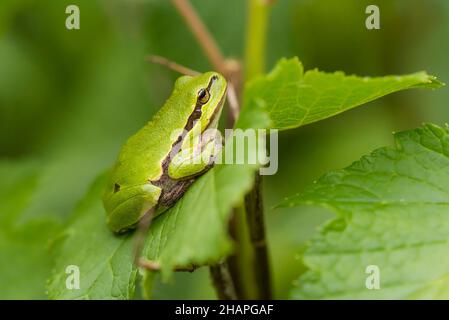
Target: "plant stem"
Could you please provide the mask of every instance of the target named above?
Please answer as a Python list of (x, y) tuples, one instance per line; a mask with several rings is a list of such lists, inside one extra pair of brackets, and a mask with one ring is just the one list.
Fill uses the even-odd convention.
[(196, 76), (200, 74), (199, 72), (191, 69), (179, 64), (169, 60), (166, 58), (161, 56), (155, 55), (150, 55), (146, 58), (149, 62), (165, 66), (170, 69), (185, 75)]
[(256, 172), (255, 177), (254, 187), (245, 198), (246, 217), (250, 235), (250, 239), (253, 250), (254, 259), (253, 260), (253, 272), (258, 294), (258, 299), (272, 299), (272, 293), (269, 261), (265, 230), (262, 191), (262, 177)]
[(230, 234), (235, 243), (235, 252), (227, 258), (228, 264), (230, 268), (231, 275), (234, 281), (237, 295), (239, 299), (256, 299), (259, 295), (257, 291), (256, 280), (254, 276), (253, 267), (254, 256), (251, 244), (244, 205), (243, 203), (233, 209), (233, 214), (230, 223)]
[(245, 81), (251, 80), (254, 77), (263, 73), (265, 69), (265, 58), (266, 36), (267, 25), (270, 6), (268, 0), (248, 0), (248, 9), (246, 37), (246, 42), (244, 66), (245, 70)]
[[(215, 40), (194, 8), (188, 0), (172, 0), (173, 4), (183, 18), (185, 22), (201, 47), (204, 53), (215, 70), (223, 74), (229, 82), (228, 91), (228, 103), (230, 107), (230, 122), (235, 122), (238, 116), (239, 110), (239, 105), (237, 100), (240, 95), (241, 83), (241, 65), (237, 60), (231, 59), (226, 59), (220, 49)], [(171, 67), (180, 67), (177, 65), (171, 64)], [(162, 62), (159, 59), (158, 63)]]
[(222, 73), (226, 73), (226, 61), (214, 39), (206, 27), (201, 19), (188, 0), (172, 0), (174, 5), (183, 17), (187, 25), (196, 38), (198, 42), (202, 48), (204, 52), (216, 70)]
[(211, 277), (219, 299), (226, 300), (236, 300), (237, 297), (233, 281), (226, 261), (225, 262), (210, 266), (209, 270), (210, 270)]
[[(253, 272), (258, 295), (257, 299), (272, 299), (272, 294), (269, 259), (266, 240), (264, 216), (262, 192), (262, 177), (256, 172), (253, 190), (245, 197), (246, 220), (248, 225), (249, 233), (254, 256), (253, 263)], [(265, 64), (266, 32), (271, 1), (263, 0), (248, 0), (248, 20), (245, 59), (245, 80), (249, 81), (264, 72)]]

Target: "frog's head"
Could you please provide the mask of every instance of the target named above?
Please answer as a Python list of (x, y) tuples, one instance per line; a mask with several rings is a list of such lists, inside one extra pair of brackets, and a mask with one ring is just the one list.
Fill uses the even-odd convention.
[(201, 132), (208, 128), (213, 128), (217, 126), (223, 105), (226, 97), (227, 85), (226, 79), (220, 74), (216, 72), (207, 72), (196, 76), (185, 76), (181, 77), (176, 81), (175, 88), (178, 92), (183, 92), (185, 95), (185, 101), (190, 101), (190, 105), (192, 106), (192, 111), (186, 125), (185, 129), (189, 132), (196, 123), (201, 126)]

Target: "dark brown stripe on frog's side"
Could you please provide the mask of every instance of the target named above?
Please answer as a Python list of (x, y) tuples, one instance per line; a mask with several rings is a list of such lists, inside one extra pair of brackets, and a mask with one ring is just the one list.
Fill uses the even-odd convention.
[[(192, 130), (196, 121), (201, 118), (202, 113), (201, 109), (203, 105), (197, 100), (194, 110), (188, 119), (183, 131), (172, 145), (170, 151), (162, 162), (162, 174), (159, 179), (151, 182), (152, 184), (161, 188), (162, 190), (159, 200), (159, 204), (165, 206), (169, 207), (180, 198), (194, 181), (196, 177), (192, 177), (181, 180), (177, 180), (171, 179), (168, 173), (168, 169), (170, 162), (170, 155), (177, 154), (187, 133)], [(225, 99), (225, 93), (216, 108), (206, 128), (213, 122)], [(209, 90), (215, 80), (211, 79), (206, 90)]]

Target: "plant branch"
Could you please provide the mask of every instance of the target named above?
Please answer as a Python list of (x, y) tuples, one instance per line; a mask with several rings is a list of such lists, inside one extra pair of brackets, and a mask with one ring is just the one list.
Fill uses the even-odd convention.
[(270, 5), (271, 5), (273, 1), (265, 0), (248, 0), (248, 14), (247, 18), (248, 20), (246, 34), (246, 38), (245, 59), (244, 63), (245, 69), (245, 81), (248, 81), (254, 78), (254, 77), (263, 73), (265, 69), (265, 57), (266, 35)]
[(188, 0), (172, 0), (174, 5), (183, 17), (187, 25), (196, 38), (198, 42), (202, 48), (205, 54), (216, 70), (224, 74), (226, 73), (227, 69), (226, 65), (226, 61), (218, 46), (206, 27)]
[(213, 283), (216, 289), (218, 298), (222, 300), (236, 300), (237, 297), (233, 281), (226, 261), (225, 262), (210, 266), (210, 272)]
[(149, 61), (149, 62), (162, 65), (172, 70), (180, 73), (186, 75), (195, 76), (201, 73), (199, 73), (199, 72), (186, 67), (170, 60), (164, 57), (155, 55), (150, 55), (145, 58)]
[[(253, 188), (245, 198), (246, 219), (250, 235), (250, 239), (254, 254), (253, 270), (259, 299), (272, 299), (271, 277), (267, 245), (266, 241), (264, 215), (262, 192), (262, 177), (256, 172)], [(266, 33), (270, 6), (273, 1), (261, 0), (248, 0), (248, 19), (246, 39), (245, 64), (245, 80), (249, 81), (258, 75), (264, 73), (265, 67)]]
[(215, 70), (223, 74), (228, 80), (229, 84), (228, 95), (231, 117), (231, 122), (235, 122), (238, 116), (239, 105), (237, 101), (240, 95), (241, 79), (241, 67), (239, 62), (233, 59), (226, 59), (222, 53), (215, 40), (195, 10), (188, 0), (172, 0), (174, 5), (197, 40), (203, 51)]
[[(200, 74), (200, 72), (194, 70), (172, 61), (164, 57), (156, 55), (147, 55), (146, 60), (152, 63), (161, 65), (166, 67), (172, 70), (182, 74), (191, 76), (195, 76)], [(238, 92), (233, 82), (231, 80), (228, 84), (227, 96), (230, 112), (230, 121), (229, 127), (232, 127), (234, 122), (236, 121), (239, 115), (239, 111), (240, 109), (238, 99)]]
[(238, 118), (240, 112), (240, 108), (238, 98), (238, 94), (237, 90), (234, 85), (231, 81), (228, 85), (227, 97), (231, 116), (232, 116), (231, 122), (228, 127), (233, 127), (234, 124)]
[(253, 271), (258, 294), (259, 294), (258, 299), (272, 299), (272, 293), (269, 261), (267, 244), (266, 240), (262, 191), (262, 177), (256, 172), (255, 177), (254, 187), (245, 198), (246, 217), (249, 231), (251, 244), (254, 252)]

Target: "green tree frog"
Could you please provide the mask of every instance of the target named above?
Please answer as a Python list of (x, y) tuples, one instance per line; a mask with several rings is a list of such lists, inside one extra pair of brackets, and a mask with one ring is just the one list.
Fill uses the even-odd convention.
[[(217, 148), (211, 148), (211, 144), (216, 143), (216, 137), (208, 140), (198, 138), (196, 133), (203, 133), (206, 129), (217, 128), (218, 122), (226, 96), (227, 82), (223, 76), (214, 72), (209, 72), (196, 76), (183, 76), (177, 79), (172, 94), (164, 105), (146, 125), (135, 134), (129, 138), (121, 150), (111, 173), (110, 178), (103, 196), (103, 202), (107, 217), (107, 224), (112, 231), (120, 233), (133, 228), (146, 213), (152, 211), (155, 217), (171, 206), (181, 197), (197, 177), (209, 169), (213, 164), (213, 160), (217, 154)], [(192, 161), (192, 157), (202, 156), (200, 161)], [(173, 134), (176, 130), (180, 134)]]

